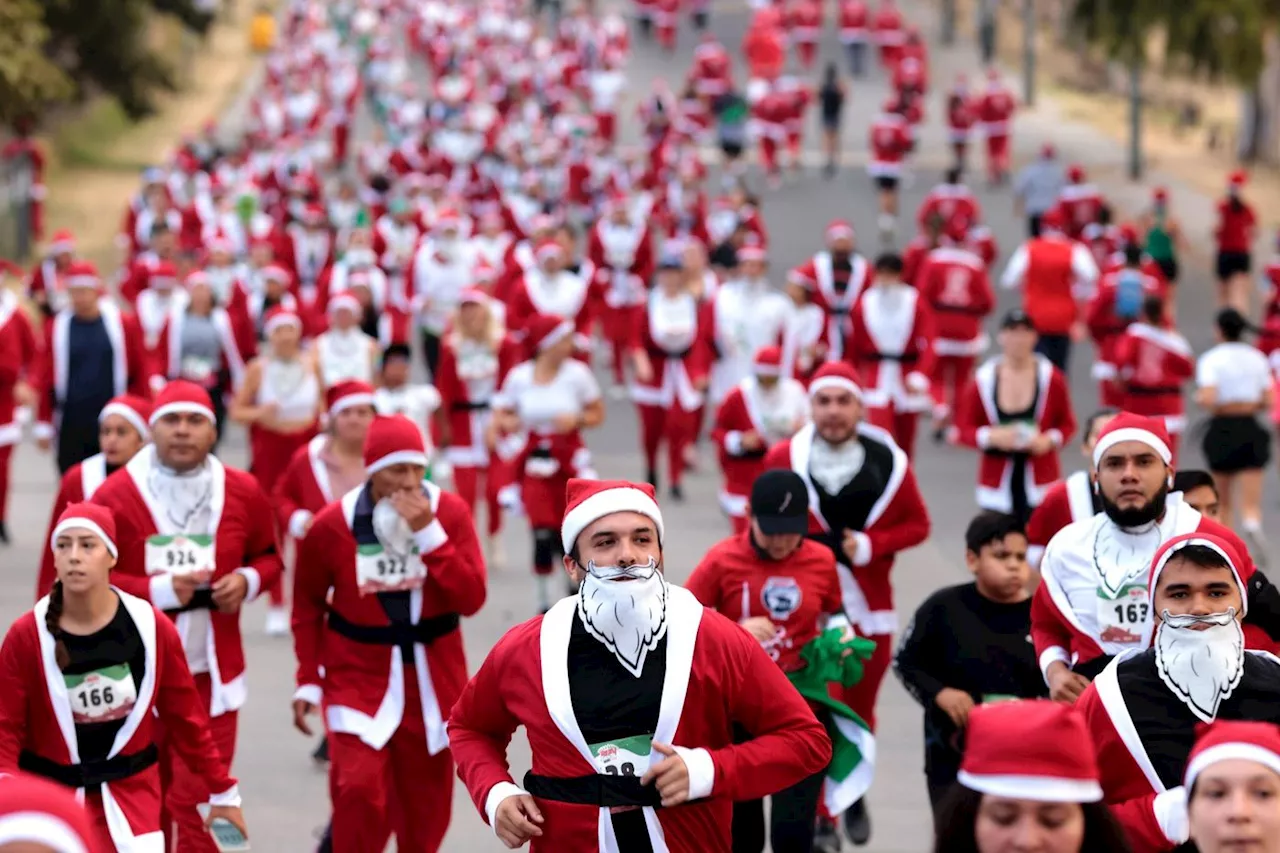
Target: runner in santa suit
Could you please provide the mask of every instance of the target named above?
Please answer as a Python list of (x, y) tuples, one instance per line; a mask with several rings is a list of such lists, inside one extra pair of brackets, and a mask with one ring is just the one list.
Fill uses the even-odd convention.
[[(1237, 552), (1250, 577), (1255, 571), (1243, 541), (1227, 528), (1190, 508), (1172, 488), (1171, 452), (1162, 421), (1123, 412), (1101, 430), (1093, 451), (1096, 484), (1103, 511), (1091, 518), (1068, 525), (1051, 539), (1039, 567), (1042, 578), (1032, 606), (1032, 638), (1053, 699), (1072, 702), (1115, 654), (1149, 647), (1153, 620), (1147, 583), (1153, 556), (1162, 543), (1182, 534), (1196, 532), (1222, 537)], [(1252, 590), (1261, 604), (1245, 631), (1253, 648), (1273, 648), (1267, 633), (1275, 628), (1262, 625), (1272, 617), (1274, 589), (1259, 575), (1259, 589)]]
[(736, 277), (723, 283), (703, 310), (711, 313), (710, 325), (716, 361), (712, 369), (709, 401), (716, 406), (745, 378), (751, 374), (754, 356), (762, 347), (781, 345), (792, 308), (787, 297), (773, 288), (766, 277), (767, 263), (765, 251), (757, 246), (743, 246), (737, 250), (738, 270)]
[(369, 306), (362, 303), (356, 291), (365, 284), (364, 272), (352, 275), (351, 291), (342, 293), (329, 300), (327, 311), (329, 326), (327, 330), (315, 337), (310, 354), (324, 389), (343, 381), (354, 380), (372, 383), (374, 379), (380, 350), (379, 341), (361, 328), (361, 319), (367, 315)]
[(1066, 478), (1050, 486), (1041, 503), (1032, 513), (1027, 525), (1028, 549), (1028, 562), (1034, 570), (1038, 568), (1046, 547), (1056, 533), (1073, 522), (1088, 519), (1102, 511), (1100, 499), (1092, 484), (1093, 474), (1092, 452), (1099, 433), (1118, 413), (1116, 409), (1100, 409), (1091, 414), (1083, 423), (1081, 450), (1087, 468), (1070, 473)]
[[(859, 635), (875, 642), (876, 649), (864, 666), (863, 678), (839, 697), (875, 731), (877, 693), (892, 660), (892, 634), (898, 629), (890, 575), (897, 553), (918, 545), (928, 537), (931, 521), (906, 454), (896, 445), (890, 433), (863, 420), (863, 392), (851, 365), (836, 361), (820, 368), (809, 388), (812, 421), (791, 438), (772, 446), (766, 455), (765, 468), (791, 469), (804, 478), (809, 495), (809, 535), (831, 549), (836, 558), (844, 612)], [(859, 800), (845, 812), (845, 825), (855, 837), (870, 837), (870, 823), (864, 801)]]
[(653, 16), (658, 44), (669, 54), (673, 53), (676, 47), (679, 21), (680, 0), (652, 0)]
[(1077, 164), (1073, 164), (1067, 168), (1066, 175), (1067, 182), (1059, 194), (1057, 204), (1062, 213), (1068, 236), (1075, 240), (1081, 239), (1085, 228), (1097, 222), (1101, 211), (1105, 204), (1103, 197), (1097, 187), (1087, 181), (1086, 174), (1083, 167)]
[[(84, 806), (73, 792), (63, 786), (24, 772), (12, 772), (0, 777), (0, 821), (6, 828), (8, 843), (15, 845), (32, 844), (36, 853), (78, 853), (95, 849), (93, 845), (102, 843)], [(64, 846), (47, 847), (51, 840)]]
[(137, 293), (134, 305), (134, 315), (142, 332), (146, 358), (153, 364), (163, 359), (159, 349), (160, 338), (172, 312), (184, 309), (187, 299), (185, 289), (181, 287), (176, 265), (163, 260), (154, 266), (144, 275), (144, 288)]
[(631, 343), (628, 349), (633, 361), (634, 379), (629, 392), (639, 411), (641, 440), (649, 484), (658, 489), (658, 452), (664, 442), (668, 452), (668, 471), (671, 496), (678, 501), (683, 500), (682, 483), (686, 448), (696, 436), (696, 416), (702, 405), (712, 356), (707, 314), (699, 309), (698, 301), (687, 289), (678, 257), (672, 256), (663, 259), (645, 306), (632, 329)]
[(955, 156), (954, 168), (962, 175), (967, 167), (967, 154), (969, 142), (974, 128), (977, 123), (976, 106), (970, 92), (967, 75), (958, 74), (955, 83), (947, 96), (946, 119), (948, 131), (948, 138)]
[(841, 0), (838, 12), (838, 27), (839, 37), (849, 61), (850, 74), (857, 79), (863, 76), (868, 38), (868, 10), (866, 0)]
[(572, 357), (575, 348), (573, 323), (552, 315), (536, 315), (527, 323), (526, 347), (534, 353), (533, 358), (510, 369), (492, 402), (494, 413), (491, 441), (500, 456), (512, 464), (514, 481), (508, 491), (513, 505), (517, 494), (534, 536), (533, 566), (537, 581), (538, 605), (545, 610), (551, 604), (549, 584), (557, 554), (556, 519), (563, 515), (565, 483), (574, 476), (592, 476), (590, 453), (582, 439), (582, 430), (601, 426), (606, 413), (598, 384), (588, 365)]
[(584, 351), (589, 339), (594, 312), (591, 283), (595, 274), (593, 265), (588, 260), (577, 272), (568, 267), (568, 255), (563, 244), (553, 239), (547, 239), (538, 245), (536, 251), (537, 265), (526, 269), (511, 291), (506, 307), (507, 328), (526, 343), (526, 354), (531, 353), (534, 345), (529, 340), (529, 326), (536, 315), (548, 315), (569, 321), (575, 329), (574, 343), (580, 353)]
[(386, 274), (377, 264), (377, 256), (371, 247), (371, 238), (365, 229), (352, 232), (342, 257), (321, 274), (317, 288), (313, 310), (318, 313), (326, 312), (330, 301), (337, 296), (352, 289), (357, 281), (363, 281), (370, 291), (375, 309), (383, 310), (404, 291), (398, 288), (393, 291)]
[(896, 254), (884, 254), (876, 260), (874, 282), (860, 296), (851, 314), (852, 332), (846, 358), (867, 383), (865, 405), (872, 410), (880, 410), (875, 416), (890, 424), (896, 442), (910, 457), (913, 451), (920, 412), (932, 409), (930, 376), (934, 373), (934, 317), (919, 291), (901, 281), (902, 261)]
[(601, 56), (601, 66), (587, 73), (587, 81), (586, 86), (591, 108), (596, 124), (596, 136), (603, 143), (606, 150), (612, 146), (616, 140), (617, 116), (619, 104), (623, 99), (627, 84), (626, 76), (621, 68), (623, 57), (612, 51), (605, 51)]
[(1048, 489), (1061, 478), (1059, 452), (1073, 437), (1077, 427), (1065, 378), (1047, 359), (1034, 353), (1035, 333), (1026, 314), (1015, 310), (1004, 317), (999, 335), (1002, 354), (982, 364), (957, 398), (955, 425), (949, 432), (954, 442), (981, 451), (976, 498), (979, 508), (1013, 515), (1024, 525), (1034, 509), (1042, 502)]
[(917, 223), (923, 231), (930, 219), (936, 216), (941, 218), (945, 227), (954, 222), (962, 222), (966, 225), (981, 221), (982, 213), (980, 203), (963, 181), (963, 172), (957, 167), (947, 171), (943, 182), (933, 187), (926, 195), (917, 212)]
[(286, 227), (287, 251), (284, 259), (293, 276), (305, 301), (314, 302), (320, 279), (333, 263), (335, 258), (333, 232), (329, 226), (327, 212), (321, 203), (307, 204), (303, 219), (292, 223)]
[(1007, 179), (1010, 151), (1011, 122), (1016, 109), (1016, 103), (1012, 95), (1001, 81), (999, 70), (993, 67), (988, 72), (987, 88), (975, 98), (977, 116), (986, 140), (988, 172), (990, 183), (1001, 184)]
[[(71, 467), (62, 477), (52, 508), (48, 530), (49, 539), (63, 511), (71, 504), (89, 500), (109, 475), (127, 463), (150, 439), (150, 432), (147, 422), (153, 406), (149, 399), (126, 394), (110, 400), (98, 416), (101, 452)], [(48, 594), (55, 578), (53, 552), (46, 552), (42, 561), (37, 579), (36, 600)]]
[(758, 144), (761, 164), (771, 188), (775, 189), (779, 186), (781, 166), (779, 160), (779, 151), (786, 141), (787, 132), (786, 126), (791, 110), (791, 103), (787, 94), (776, 87), (776, 81), (774, 87), (765, 93), (753, 104), (752, 132)]
[(441, 342), (448, 322), (457, 310), (462, 291), (474, 284), (477, 253), (471, 244), (462, 239), (462, 219), (454, 210), (444, 210), (437, 216), (429, 236), (413, 254), (406, 281), (410, 289), (406, 296), (421, 329), (423, 349), (429, 374), (434, 377), (439, 367)]
[(41, 451), (49, 451), (57, 435), (57, 462), (60, 473), (99, 452), (97, 416), (111, 398), (127, 393), (148, 397), (148, 363), (145, 356), (141, 331), (134, 316), (122, 312), (113, 301), (106, 299), (96, 269), (87, 262), (78, 262), (69, 268), (65, 280), (70, 304), (52, 319), (47, 349), (41, 361), (43, 375), (39, 384), (34, 434)]
[(4, 287), (0, 292), (0, 542), (7, 544), (9, 540), (6, 522), (11, 460), (14, 446), (22, 440), (22, 426), (18, 419), (18, 408), (33, 406), (37, 401), (37, 388), (40, 384), (39, 362), (37, 357), (43, 349), (40, 339), (27, 316), (16, 292)]
[[(248, 695), (239, 614), (241, 605), (278, 580), (282, 567), (277, 549), (273, 511), (266, 495), (250, 474), (227, 467), (209, 453), (216, 436), (210, 396), (198, 386), (178, 379), (158, 394), (149, 422), (154, 441), (108, 479), (92, 499), (115, 514), (120, 555), (113, 581), (120, 590), (143, 598), (176, 619), (201, 702), (212, 718), (207, 728), (222, 759), (229, 766), (234, 756), (238, 711)], [(181, 748), (172, 742), (186, 735), (169, 730), (160, 751), (167, 827), (172, 826), (178, 849), (214, 853), (215, 847), (195, 806), (207, 797), (206, 782), (179, 758)]]
[(881, 64), (885, 71), (892, 75), (902, 54), (902, 49), (906, 39), (903, 18), (895, 0), (881, 0), (879, 6), (873, 15), (870, 24), (873, 38), (878, 48)]
[(847, 220), (835, 219), (828, 224), (825, 233), (827, 248), (817, 253), (803, 265), (793, 268), (788, 274), (788, 281), (801, 284), (812, 297), (812, 302), (825, 313), (825, 340), (828, 347), (827, 359), (840, 360), (844, 357), (848, 339), (852, 332), (850, 317), (853, 305), (872, 279), (871, 267), (863, 256), (856, 252), (855, 230)]
[(782, 346), (783, 362), (789, 375), (801, 382), (806, 387), (817, 369), (828, 359), (830, 334), (828, 315), (818, 300), (816, 285), (797, 279), (788, 280), (787, 293), (792, 303), (792, 310), (784, 330)]
[[(1153, 637), (1141, 646), (1114, 659), (1085, 691), (1076, 704), (1086, 719), (1099, 760), (1104, 798), (1125, 830), (1134, 853), (1156, 853), (1173, 850), (1188, 840), (1187, 799), (1194, 786), (1194, 746), (1201, 724), (1226, 719), (1280, 724), (1280, 662), (1272, 655), (1246, 649), (1246, 628), (1240, 623), (1258, 603), (1252, 591), (1253, 569), (1226, 538), (1195, 530), (1168, 540), (1153, 556), (1144, 590), (1150, 598), (1157, 621)], [(1181, 784), (1190, 776), (1191, 788)]]
[(751, 80), (771, 83), (780, 75), (785, 65), (786, 47), (785, 35), (781, 25), (781, 14), (776, 7), (767, 6), (756, 11), (742, 43), (742, 53), (747, 63)]
[[(210, 804), (209, 818), (224, 818), (246, 834), (238, 787), (211, 732), (210, 721), (187, 665), (179, 631), (148, 602), (112, 586), (112, 570), (117, 564), (117, 525), (110, 509), (85, 503), (70, 504), (56, 523), (48, 549), (54, 552), (58, 576), (49, 594), (12, 624), (0, 649), (0, 770), (6, 775), (21, 769), (80, 792), (96, 838), (92, 849), (110, 853), (162, 848), (162, 770), (156, 766), (161, 750), (179, 759), (203, 790), (200, 799)], [(46, 845), (61, 836), (51, 832), (33, 849), (57, 850)], [(0, 838), (10, 848), (16, 839), (7, 831)], [(86, 851), (88, 846), (59, 848)]]
[(645, 219), (634, 214), (630, 199), (623, 194), (610, 198), (604, 215), (590, 231), (587, 256), (595, 270), (594, 288), (603, 304), (599, 307), (604, 333), (611, 345), (613, 378), (616, 385), (621, 386), (625, 382), (624, 370), (625, 354), (644, 312), (649, 283), (654, 273), (654, 255), (650, 231)]
[(1103, 405), (1120, 406), (1121, 390), (1116, 362), (1116, 346), (1130, 324), (1140, 319), (1144, 302), (1149, 295), (1157, 297), (1163, 307), (1169, 295), (1169, 287), (1159, 279), (1144, 272), (1141, 268), (1141, 248), (1131, 244), (1124, 249), (1124, 266), (1120, 269), (1103, 275), (1086, 309), (1085, 320), (1095, 344), (1096, 354), (1091, 371), (1093, 378), (1099, 382), (1100, 398)]
[(929, 307), (934, 319), (935, 337), (933, 347), (936, 356), (931, 377), (935, 437), (950, 419), (963, 391), (969, 383), (976, 358), (986, 350), (990, 340), (983, 328), (984, 322), (995, 307), (995, 299), (985, 265), (980, 258), (963, 245), (963, 236), (952, 229), (950, 239), (926, 255), (912, 283)]
[[(520, 847), (532, 839), (531, 850), (599, 853), (731, 851), (732, 802), (768, 796), (821, 770), (830, 758), (830, 743), (815, 716), (756, 640), (725, 617), (703, 608), (689, 591), (669, 583), (663, 575), (663, 520), (652, 487), (617, 481), (574, 480), (568, 484), (568, 502), (559, 534), (566, 569), (578, 591), (541, 616), (512, 629), (500, 640), (456, 703), (449, 728), (452, 749), (475, 805), (508, 848)], [(528, 733), (534, 761), (520, 788), (511, 777), (505, 756), (511, 735), (522, 724)], [(749, 732), (749, 740), (736, 743), (735, 730)]]
[(371, 853), (384, 849), (392, 804), (434, 803), (433, 808), (395, 808), (397, 847), (435, 853), (449, 825), (454, 766), (444, 725), (467, 676), (458, 617), (475, 615), (485, 600), (485, 568), (470, 516), (461, 499), (424, 480), (428, 460), (420, 429), (404, 417), (378, 417), (369, 428), (362, 453), (368, 482), (351, 489), (317, 513), (299, 547), (292, 622), (298, 666), (293, 706), (295, 728), (310, 736), (309, 715), (322, 709), (330, 739), (330, 787), (333, 804), (332, 842), (334, 850)]
[(823, 9), (819, 0), (794, 0), (786, 15), (786, 23), (790, 43), (795, 47), (797, 57), (802, 68), (807, 72), (812, 69), (817, 55), (818, 42), (823, 26)]
[(694, 51), (693, 65), (688, 77), (698, 95), (710, 106), (716, 99), (732, 90), (733, 86), (732, 69), (732, 62), (727, 50), (713, 33), (706, 33)]
[(75, 261), (75, 239), (71, 231), (63, 229), (54, 233), (43, 260), (33, 268), (26, 286), (26, 296), (35, 303), (44, 318), (46, 331), (54, 315), (68, 304), (69, 297), (64, 279), (70, 267)]
[(895, 97), (888, 100), (883, 104), (881, 112), (871, 122), (869, 130), (869, 145), (873, 154), (867, 168), (868, 174), (874, 181), (878, 189), (879, 199), (878, 227), (883, 241), (891, 240), (896, 229), (898, 206), (898, 189), (902, 174), (904, 162), (913, 145), (909, 126), (906, 119), (902, 114), (900, 101)]
[(1179, 439), (1186, 426), (1185, 412), (1182, 389), (1195, 374), (1195, 362), (1193, 352), (1188, 342), (1168, 321), (1165, 300), (1149, 295), (1144, 302), (1142, 314), (1118, 339), (1113, 350), (1121, 392), (1120, 406), (1126, 411), (1162, 419), (1170, 435), (1171, 449), (1176, 463)]

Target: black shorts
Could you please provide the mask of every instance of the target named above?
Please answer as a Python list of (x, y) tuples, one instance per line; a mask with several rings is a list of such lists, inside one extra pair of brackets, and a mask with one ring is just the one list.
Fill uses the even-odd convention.
[(1225, 281), (1238, 274), (1248, 274), (1251, 270), (1251, 255), (1247, 252), (1225, 251), (1218, 251), (1216, 267), (1217, 276), (1220, 281)]
[(741, 156), (744, 148), (741, 143), (731, 142), (721, 142), (720, 146), (723, 154), (730, 159), (735, 159)]
[(1179, 270), (1179, 266), (1177, 260), (1173, 258), (1155, 260), (1156, 263), (1169, 283), (1176, 283), (1178, 278)]
[(1252, 415), (1236, 416), (1215, 416), (1209, 420), (1202, 444), (1203, 452), (1210, 471), (1223, 474), (1233, 474), (1243, 471), (1263, 469), (1269, 463), (1271, 437)]
[(875, 176), (875, 184), (881, 191), (890, 192), (896, 191), (899, 185), (899, 179), (897, 176), (885, 175)]
[(821, 121), (822, 128), (826, 131), (836, 131), (840, 129), (841, 123), (841, 116), (838, 114), (832, 115), (822, 114)]

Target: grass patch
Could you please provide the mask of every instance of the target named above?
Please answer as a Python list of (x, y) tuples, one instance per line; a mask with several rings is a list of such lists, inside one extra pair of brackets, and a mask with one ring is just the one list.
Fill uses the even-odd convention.
[(80, 114), (59, 124), (51, 133), (50, 143), (59, 168), (85, 168), (114, 170), (141, 169), (143, 164), (124, 163), (106, 154), (114, 142), (134, 126), (114, 98), (102, 97), (89, 102)]

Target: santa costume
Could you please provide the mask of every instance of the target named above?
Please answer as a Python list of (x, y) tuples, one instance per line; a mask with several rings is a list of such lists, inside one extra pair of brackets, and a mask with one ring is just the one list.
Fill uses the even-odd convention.
[[(755, 354), (763, 347), (781, 345), (792, 306), (788, 298), (771, 286), (764, 274), (752, 279), (741, 277), (724, 282), (705, 304), (710, 315), (710, 325), (716, 361), (712, 371), (710, 390), (711, 403), (718, 405), (743, 379), (750, 375)], [(736, 251), (739, 262), (764, 262), (766, 257), (764, 250), (756, 246), (745, 246)]]
[(976, 111), (980, 126), (986, 139), (988, 174), (993, 183), (1002, 182), (1007, 174), (1011, 146), (1010, 142), (1012, 118), (1016, 108), (1014, 98), (1000, 80), (999, 71), (993, 68), (989, 73), (987, 87), (976, 99)]
[[(559, 601), (549, 612), (512, 629), (495, 646), (454, 707), (448, 731), (460, 776), (485, 820), (497, 830), (499, 812), (510, 796), (532, 797), (545, 819), (529, 850), (613, 853), (636, 849), (685, 853), (728, 853), (731, 849), (731, 803), (771, 794), (823, 769), (830, 757), (830, 742), (809, 708), (758, 643), (731, 620), (703, 608), (688, 590), (669, 584), (652, 561), (648, 566), (605, 570), (588, 567), (579, 593)], [(577, 552), (581, 532), (594, 522), (617, 513), (638, 513), (654, 524), (660, 549), (664, 524), (651, 487), (623, 482), (572, 480), (559, 538), (564, 552)], [(687, 770), (686, 802), (661, 809), (657, 785), (642, 786), (639, 781), (666, 756), (678, 756)], [(518, 787), (507, 766), (506, 751), (513, 732), (523, 725), (533, 753), (532, 770)], [(607, 570), (637, 578), (626, 584), (600, 578)], [(761, 734), (743, 743), (734, 737), (734, 727)]]
[(589, 339), (595, 309), (592, 296), (592, 282), (596, 275), (594, 266), (588, 259), (576, 272), (565, 266), (567, 259), (563, 245), (549, 238), (540, 243), (534, 251), (538, 264), (525, 268), (510, 290), (506, 310), (507, 328), (525, 339), (527, 354), (531, 353), (528, 328), (535, 315), (552, 316), (568, 321), (573, 325), (579, 349), (584, 349)]
[[(815, 254), (808, 262), (792, 269), (788, 275), (788, 281), (800, 284), (810, 293), (812, 302), (821, 308), (826, 316), (825, 340), (830, 360), (841, 360), (844, 356), (847, 342), (852, 332), (850, 316), (853, 306), (859, 296), (871, 282), (872, 276), (871, 266), (863, 256), (855, 251), (838, 252), (829, 248)], [(826, 228), (825, 237), (828, 244), (855, 240), (855, 231), (847, 220), (833, 220)]]
[(53, 853), (87, 853), (100, 849), (106, 840), (100, 828), (95, 828), (83, 805), (74, 794), (65, 787), (28, 773), (16, 772), (0, 777), (0, 845), (29, 844), (45, 846)]
[(1032, 513), (1026, 527), (1028, 542), (1028, 563), (1034, 568), (1038, 568), (1048, 544), (1057, 533), (1071, 523), (1085, 520), (1102, 511), (1102, 506), (1091, 480), (1090, 471), (1077, 471), (1047, 488), (1041, 503)]
[[(146, 447), (101, 486), (92, 501), (113, 511), (119, 535), (120, 557), (113, 579), (122, 590), (149, 601), (176, 621), (201, 700), (211, 719), (208, 729), (224, 762), (232, 764), (239, 711), (248, 696), (239, 611), (225, 613), (214, 605), (210, 586), (233, 574), (242, 576), (246, 603), (278, 578), (283, 568), (277, 549), (274, 515), (268, 498), (250, 474), (226, 466), (210, 453), (194, 469), (180, 473), (164, 466), (155, 444)], [(214, 846), (196, 809), (205, 783), (172, 753), (162, 748), (163, 776), (166, 780), (166, 808), (182, 850), (213, 853)], [(169, 383), (157, 397), (148, 423), (152, 428), (167, 415), (194, 415), (214, 422), (212, 403), (204, 389), (182, 379)], [(175, 575), (193, 575), (203, 582), (184, 604), (173, 584)]]
[(977, 255), (959, 245), (943, 245), (927, 253), (913, 282), (933, 314), (935, 336), (933, 343), (934, 359), (931, 381), (935, 422), (947, 420), (969, 382), (976, 358), (988, 347), (989, 338), (983, 330), (983, 322), (995, 307), (995, 297), (985, 265)]
[(363, 456), (370, 480), (319, 511), (300, 547), (294, 591), (293, 628), (298, 665), (296, 699), (323, 709), (330, 740), (330, 794), (333, 805), (333, 848), (354, 853), (381, 853), (391, 797), (404, 805), (402, 826), (396, 827), (397, 847), (428, 853), (438, 850), (448, 827), (454, 768), (445, 724), (467, 677), (459, 620), (476, 613), (485, 601), (485, 568), (470, 514), (461, 499), (428, 482), (416, 482), (431, 510), (411, 520), (401, 516), (387, 499), (404, 481), (392, 469), (398, 466), (428, 466), (420, 429), (405, 417), (377, 418), (367, 434)]
[(1195, 368), (1194, 354), (1187, 340), (1172, 327), (1161, 327), (1145, 322), (1133, 322), (1114, 344), (1113, 356), (1121, 392), (1120, 405), (1123, 410), (1162, 419), (1169, 434), (1172, 452), (1176, 461), (1179, 439), (1186, 426), (1185, 405), (1182, 392), (1184, 384), (1194, 376)]
[(655, 271), (654, 254), (648, 225), (645, 219), (630, 211), (631, 201), (625, 196), (616, 196), (609, 201), (609, 208), (590, 231), (587, 256), (595, 268), (594, 286), (602, 304), (599, 308), (604, 334), (612, 347), (612, 368), (614, 383), (620, 385), (625, 381), (623, 366), (625, 353), (645, 312), (650, 281)]
[(14, 291), (0, 288), (0, 540), (9, 541), (6, 524), (11, 460), (14, 446), (22, 439), (22, 426), (18, 419), (19, 405), (29, 405), (32, 400), (18, 401), (19, 389), (33, 397), (39, 385), (38, 356), (42, 348), (36, 332), (20, 304), (19, 297)]

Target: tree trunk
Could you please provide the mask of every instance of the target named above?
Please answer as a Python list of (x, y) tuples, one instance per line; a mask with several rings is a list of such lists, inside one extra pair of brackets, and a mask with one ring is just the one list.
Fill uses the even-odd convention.
[[(1258, 109), (1257, 119), (1253, 124), (1253, 153), (1258, 159), (1271, 164), (1280, 164), (1280, 34), (1273, 30), (1264, 36), (1264, 65), (1257, 82), (1255, 103)], [(1242, 119), (1242, 132), (1248, 121)]]

